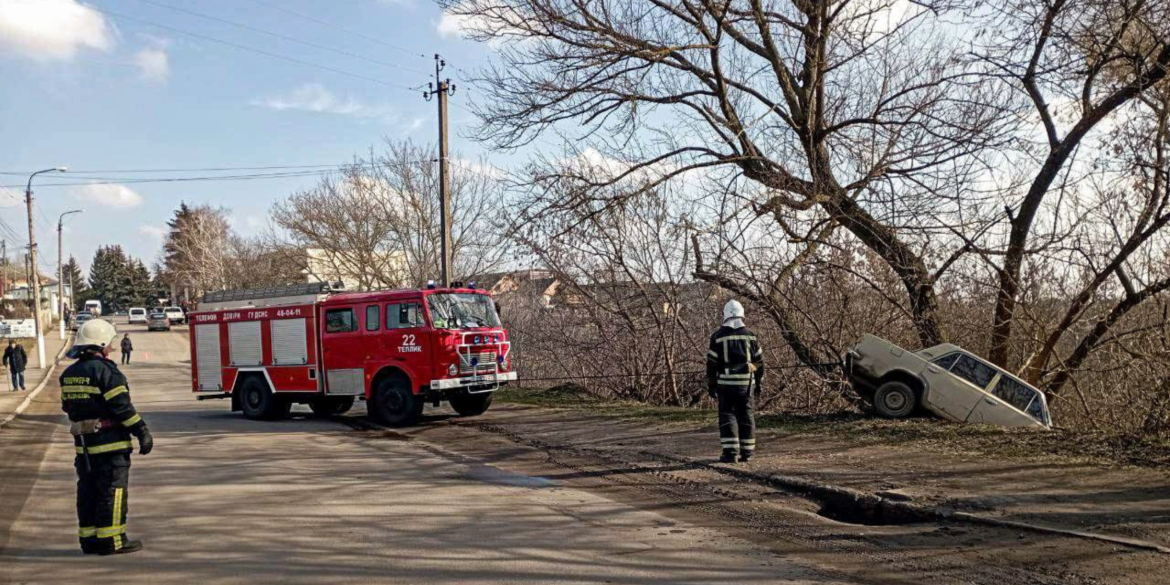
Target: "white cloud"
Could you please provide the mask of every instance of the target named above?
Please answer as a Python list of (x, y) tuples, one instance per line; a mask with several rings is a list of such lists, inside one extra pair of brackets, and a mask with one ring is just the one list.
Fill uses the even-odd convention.
[(532, 20), (519, 13), (515, 7), (495, 0), (465, 0), (443, 11), (435, 29), (441, 38), (466, 37), (491, 34), (492, 38), (487, 43), (487, 47), (497, 51), (506, 43), (522, 43), (530, 39), (529, 32), (509, 25), (510, 22), (523, 22), (535, 24)]
[(152, 238), (162, 240), (167, 234), (167, 229), (160, 226), (150, 225), (141, 225), (138, 229), (139, 233)]
[(168, 54), (164, 50), (155, 48), (139, 50), (133, 57), (134, 64), (138, 67), (141, 77), (146, 80), (157, 82), (165, 81), (170, 75)]
[(393, 117), (394, 111), (389, 105), (369, 105), (351, 96), (343, 97), (337, 96), (319, 83), (310, 83), (302, 86), (283, 96), (278, 96), (252, 101), (254, 105), (278, 111), (304, 111), (362, 118), (376, 118), (386, 120)]
[(115, 43), (112, 29), (102, 14), (90, 7), (74, 0), (0, 0), (0, 46), (23, 54), (37, 61), (71, 60), (83, 47), (107, 52)]
[(91, 184), (71, 189), (71, 192), (76, 199), (101, 206), (116, 208), (128, 208), (140, 205), (144, 201), (142, 196), (125, 185), (115, 184)]

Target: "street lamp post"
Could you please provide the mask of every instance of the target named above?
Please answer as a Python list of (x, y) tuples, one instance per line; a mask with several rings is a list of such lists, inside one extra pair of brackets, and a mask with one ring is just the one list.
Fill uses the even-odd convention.
[(50, 172), (67, 172), (67, 167), (55, 167), (35, 172), (30, 175), (26, 189), (26, 203), (28, 214), (29, 248), (31, 271), (31, 278), (33, 305), (34, 325), (36, 329), (37, 351), (39, 368), (43, 369), (47, 368), (44, 350), (44, 338), (40, 320), (40, 294), (39, 271), (37, 263), (37, 251), (35, 239), (33, 208), (33, 193), (31, 187), (34, 178), (40, 174)]
[[(63, 261), (63, 218), (67, 215), (84, 212), (84, 210), (79, 209), (67, 211), (60, 214), (57, 228), (58, 234), (58, 283), (59, 317), (59, 336), (61, 340), (65, 340), (65, 307), (64, 284)], [(71, 286), (70, 291), (70, 298), (73, 299), (73, 291)]]

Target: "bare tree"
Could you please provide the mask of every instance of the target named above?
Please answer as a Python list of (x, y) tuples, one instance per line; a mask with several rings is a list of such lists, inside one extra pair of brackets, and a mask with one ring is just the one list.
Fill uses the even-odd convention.
[(165, 281), (177, 290), (186, 290), (188, 294), (198, 295), (208, 290), (221, 290), (229, 287), (231, 280), (231, 245), (232, 233), (225, 209), (206, 206), (189, 207), (184, 204), (176, 214), (176, 219), (171, 223), (172, 228), (164, 243), (164, 269)]
[[(800, 0), (569, 1), (565, 0), (450, 0), (440, 3), (470, 23), (472, 37), (501, 44), (498, 62), (476, 82), (491, 99), (477, 109), (483, 121), (477, 136), (503, 148), (525, 144), (554, 129), (580, 124), (572, 139), (612, 161), (608, 174), (584, 173), (548, 155), (533, 165), (534, 208), (602, 208), (621, 205), (631, 191), (607, 192), (604, 188), (637, 179), (645, 191), (673, 181), (686, 181), (697, 194), (726, 193), (718, 209), (694, 217), (696, 276), (747, 297), (765, 307), (801, 360), (809, 364), (823, 360), (804, 340), (777, 288), (839, 232), (860, 243), (894, 275), (903, 293), (888, 300), (901, 305), (920, 343), (928, 346), (942, 339), (936, 283), (951, 261), (933, 270), (926, 258), (933, 234), (948, 234), (972, 177), (985, 170), (977, 155), (1010, 134), (999, 89), (978, 82), (978, 64), (960, 59), (963, 39), (944, 21), (958, 3), (940, 0), (909, 4), (893, 0), (808, 2)], [(722, 261), (729, 241), (756, 252), (767, 237), (744, 241), (726, 225), (745, 226), (783, 243), (771, 250), (770, 273), (743, 271), (743, 263)], [(963, 230), (978, 229), (998, 218), (989, 216), (964, 219)], [(956, 251), (968, 252), (965, 242), (954, 237)]]
[[(1008, 0), (990, 3), (991, 18), (984, 24), (992, 33), (981, 54), (994, 67), (993, 74), (1005, 80), (1029, 99), (1033, 115), (1042, 123), (1043, 143), (1026, 153), (1036, 166), (1025, 196), (1015, 204), (999, 277), (989, 358), (998, 364), (1007, 365), (1025, 261), (1045, 248), (1044, 241), (1053, 235), (1045, 233), (1036, 244), (1037, 219), (1041, 218), (1045, 201), (1052, 197), (1062, 197), (1084, 170), (1075, 168), (1076, 154), (1093, 131), (1164, 80), (1170, 70), (1170, 5), (1156, 0)], [(1047, 342), (1038, 359), (1045, 361), (1052, 350)], [(1074, 303), (1071, 313), (1077, 313), (1084, 299)], [(1033, 359), (1027, 366), (1036, 372), (1037, 362)]]
[[(315, 275), (320, 279), (341, 278), (361, 290), (423, 284), (438, 274), (440, 239), (439, 221), (438, 170), (433, 147), (404, 142), (387, 142), (385, 151), (345, 166), (335, 175), (324, 178), (316, 187), (295, 194), (272, 207), (272, 219), (294, 245), (314, 256), (308, 267), (325, 265), (327, 274)], [(453, 261), (456, 275), (471, 276), (490, 270), (501, 262), (506, 248), (502, 235), (491, 228), (502, 203), (498, 178), (492, 166), (456, 159), (452, 161), (450, 182), (453, 222)]]

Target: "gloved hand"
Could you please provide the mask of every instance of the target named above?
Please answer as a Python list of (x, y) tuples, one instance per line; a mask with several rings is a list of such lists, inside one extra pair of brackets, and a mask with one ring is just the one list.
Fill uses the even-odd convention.
[(139, 455), (147, 455), (153, 450), (153, 441), (152, 436), (147, 428), (144, 426), (137, 436), (139, 443)]

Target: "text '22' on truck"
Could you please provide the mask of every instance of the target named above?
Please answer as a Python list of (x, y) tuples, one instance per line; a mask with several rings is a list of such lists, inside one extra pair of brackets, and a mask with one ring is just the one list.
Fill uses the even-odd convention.
[(367, 399), (368, 412), (376, 421), (392, 426), (408, 426), (418, 422), (425, 404), (447, 401), (460, 416), (482, 415), (491, 404), (493, 391), (517, 378), (510, 365), (508, 332), (502, 327), (492, 298), (483, 291), (467, 288), (435, 288), (334, 294), (325, 283), (249, 291), (226, 291), (206, 294), (198, 310), (189, 315), (193, 388), (200, 398), (231, 398), (232, 408), (253, 419), (286, 418), (293, 403), (308, 404), (316, 414), (341, 414), (349, 410), (356, 399)]
[(846, 370), (855, 388), (872, 403), (878, 414), (888, 418), (903, 418), (909, 416), (921, 407), (939, 417), (956, 422), (979, 423), (1013, 427), (1051, 428), (1052, 424), (1045, 396), (1041, 392), (1005, 371), (954, 344), (942, 344), (914, 352), (908, 351), (890, 342), (871, 335), (865, 335), (859, 343), (845, 355)]

